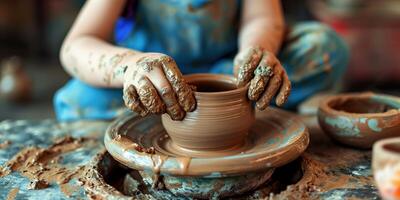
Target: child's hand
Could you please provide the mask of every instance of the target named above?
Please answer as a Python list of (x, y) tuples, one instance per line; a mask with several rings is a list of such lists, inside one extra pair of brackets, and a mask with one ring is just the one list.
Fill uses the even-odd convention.
[(276, 100), (276, 104), (281, 107), (286, 101), (290, 93), (291, 85), (285, 70), (273, 53), (267, 51), (260, 47), (252, 47), (240, 52), (239, 52), (234, 61), (234, 67), (235, 75), (237, 78), (237, 83), (239, 87), (244, 86), (249, 82), (250, 82), (248, 93), (248, 98), (251, 100), (257, 101), (257, 106), (260, 110), (264, 110), (269, 104), (273, 97), (277, 95)]
[(127, 68), (124, 77), (124, 92), (123, 97), (127, 107), (145, 117), (148, 113), (159, 114), (168, 113), (173, 120), (181, 120), (185, 117), (185, 113), (194, 110), (196, 104), (193, 92), (187, 83), (183, 79), (182, 75), (173, 59), (167, 55), (156, 53), (144, 53), (132, 56), (132, 58), (128, 59)]

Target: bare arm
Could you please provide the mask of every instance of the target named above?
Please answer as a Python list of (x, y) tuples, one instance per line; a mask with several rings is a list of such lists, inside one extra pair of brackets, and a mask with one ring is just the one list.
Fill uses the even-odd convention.
[(195, 98), (189, 86), (183, 79), (178, 67), (172, 58), (164, 54), (147, 52), (140, 52), (115, 46), (108, 43), (114, 29), (115, 22), (121, 13), (124, 6), (127, 0), (89, 0), (82, 9), (73, 26), (67, 36), (63, 44), (61, 51), (61, 61), (65, 69), (73, 76), (85, 82), (95, 86), (104, 87), (123, 87), (123, 97), (127, 107), (143, 116), (150, 113), (155, 114), (160, 114), (167, 113), (175, 120), (182, 120), (186, 112), (193, 111), (195, 107)]
[(276, 96), (276, 105), (281, 106), (286, 102), (291, 90), (291, 85), (285, 70), (279, 61), (276, 56), (282, 42), (284, 31), (284, 20), (281, 7), (279, 0), (245, 0), (242, 16), (242, 21), (239, 36), (239, 52), (236, 56), (234, 62), (234, 71), (238, 81), (238, 86), (244, 86), (250, 83), (248, 94), (249, 99), (257, 102), (257, 106), (261, 111), (269, 106), (271, 100)]
[(281, 44), (283, 37), (285, 23), (280, 2), (280, 0), (246, 0), (244, 3), (239, 39), (239, 45), (241, 50), (245, 49), (252, 46), (260, 46), (267, 50), (276, 54)]
[(111, 37), (114, 27), (115, 22), (122, 11), (126, 0), (88, 0), (85, 4), (77, 18), (63, 43), (60, 54), (60, 58), (63, 66), (68, 73), (77, 78), (92, 85), (104, 87), (122, 87), (123, 83), (123, 72), (126, 66), (124, 64), (127, 57), (136, 53), (135, 51), (128, 49), (114, 46), (108, 43)]

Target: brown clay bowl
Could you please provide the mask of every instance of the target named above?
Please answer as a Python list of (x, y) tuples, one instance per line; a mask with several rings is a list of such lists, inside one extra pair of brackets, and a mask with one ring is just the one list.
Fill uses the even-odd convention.
[(194, 74), (183, 77), (190, 84), (196, 86), (197, 90), (195, 93), (197, 104), (195, 111), (187, 113), (184, 121), (173, 121), (167, 113), (162, 116), (162, 123), (168, 134), (171, 138), (174, 144), (183, 151), (198, 150), (219, 150), (232, 148), (242, 145), (255, 119), (253, 107), (247, 97), (247, 87), (237, 88), (235, 82), (235, 78), (230, 76), (213, 74)]
[(396, 136), (400, 136), (400, 98), (392, 96), (372, 93), (373, 92), (367, 92), (363, 93), (351, 93), (338, 95), (329, 97), (321, 102), (318, 112), (318, 118), (321, 128), (333, 139), (343, 144), (360, 148), (371, 148), (373, 143), (377, 140)]
[(385, 199), (400, 199), (400, 140), (400, 136), (395, 138), (391, 138), (378, 141), (373, 146), (372, 166), (375, 182), (381, 195)]

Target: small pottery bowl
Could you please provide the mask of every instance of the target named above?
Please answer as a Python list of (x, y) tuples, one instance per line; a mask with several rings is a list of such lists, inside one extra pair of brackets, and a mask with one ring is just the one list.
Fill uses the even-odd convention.
[(361, 148), (371, 148), (373, 143), (380, 139), (397, 136), (400, 136), (400, 98), (392, 96), (377, 94), (370, 92), (364, 93), (351, 93), (338, 95), (330, 97), (322, 101), (319, 107), (318, 114), (319, 123), (322, 129), (331, 137), (338, 142), (351, 146)]
[(187, 113), (184, 121), (173, 121), (167, 113), (162, 116), (162, 123), (167, 132), (175, 145), (190, 154), (191, 150), (207, 151), (222, 150), (236, 147), (243, 144), (250, 128), (255, 120), (254, 109), (247, 97), (247, 87), (237, 88), (235, 82), (236, 79), (230, 76), (211, 74), (194, 74), (183, 77), (190, 84), (196, 87), (195, 97), (197, 102), (197, 106), (195, 111)]
[(373, 146), (372, 166), (375, 182), (381, 195), (385, 199), (394, 199), (392, 200), (400, 199), (400, 136), (395, 138), (391, 138), (378, 141)]

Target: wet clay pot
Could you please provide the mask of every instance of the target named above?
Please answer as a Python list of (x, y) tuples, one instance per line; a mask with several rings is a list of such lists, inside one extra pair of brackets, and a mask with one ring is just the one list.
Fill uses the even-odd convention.
[(159, 116), (155, 115), (148, 116), (143, 118), (137, 115), (126, 113), (111, 123), (105, 134), (104, 143), (107, 150), (115, 160), (128, 168), (138, 171), (146, 185), (164, 186), (166, 191), (178, 196), (182, 195), (193, 198), (214, 199), (241, 194), (254, 189), (267, 181), (275, 169), (292, 161), (302, 154), (309, 144), (309, 136), (307, 128), (296, 115), (274, 108), (269, 108), (263, 111), (256, 111), (256, 119), (247, 136), (245, 144), (238, 148), (215, 151), (191, 151), (189, 156), (185, 151), (174, 148), (172, 140), (167, 134), (162, 124)]
[(319, 107), (318, 116), (319, 123), (322, 129), (331, 137), (338, 142), (351, 146), (361, 148), (371, 148), (373, 143), (380, 139), (397, 136), (400, 136), (400, 98), (397, 97), (366, 92), (367, 93), (351, 93), (338, 95), (330, 97), (322, 101)]
[(231, 76), (211, 74), (195, 74), (186, 76), (185, 79), (190, 85), (196, 86), (195, 98), (196, 96), (197, 106), (195, 111), (187, 113), (184, 121), (173, 121), (167, 113), (162, 116), (162, 123), (173, 142), (176, 147), (190, 155), (191, 150), (204, 151), (224, 150), (243, 145), (249, 130), (255, 120), (253, 107), (247, 97), (247, 87), (236, 88), (235, 79)]
[(400, 199), (400, 144), (400, 136), (395, 138), (391, 138), (378, 141), (373, 146), (372, 167), (375, 181), (379, 191), (383, 199)]

